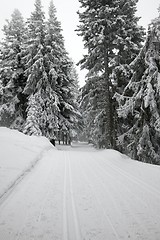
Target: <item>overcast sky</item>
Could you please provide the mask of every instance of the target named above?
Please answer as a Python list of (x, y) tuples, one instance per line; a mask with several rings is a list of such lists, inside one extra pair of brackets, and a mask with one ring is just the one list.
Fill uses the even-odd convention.
[[(70, 55), (76, 64), (82, 57), (83, 53), (83, 44), (81, 38), (77, 36), (75, 30), (78, 23), (78, 16), (76, 13), (79, 7), (79, 3), (78, 0), (53, 0), (55, 6), (57, 10), (57, 16), (62, 25), (63, 31), (63, 35), (65, 39), (65, 44), (66, 48)], [(22, 14), (24, 18), (30, 17), (30, 12), (34, 10), (34, 0), (0, 0), (0, 30), (2, 28), (5, 23), (5, 19), (10, 19), (10, 16), (15, 8), (18, 8)], [(137, 6), (138, 10), (137, 15), (141, 17), (140, 24), (147, 28), (147, 26), (151, 20), (158, 16), (158, 12), (157, 9), (160, 4), (160, 0), (140, 0)], [(42, 4), (44, 7), (44, 11), (47, 13), (50, 0), (42, 0)], [(81, 86), (84, 82), (84, 78), (85, 72), (80, 72), (78, 68), (80, 79)], [(0, 31), (0, 37), (2, 37), (2, 32)]]

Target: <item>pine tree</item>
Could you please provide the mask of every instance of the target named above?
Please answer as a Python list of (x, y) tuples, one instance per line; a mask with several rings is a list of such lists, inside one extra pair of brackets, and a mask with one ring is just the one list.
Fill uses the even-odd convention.
[(111, 3), (108, 7), (104, 1), (100, 1), (98, 4), (96, 1), (89, 2), (91, 1), (86, 1), (80, 0), (81, 7), (85, 8), (84, 12), (79, 14), (81, 24), (78, 30), (80, 33), (79, 35), (83, 36), (83, 39), (85, 43), (85, 47), (88, 49), (88, 53), (81, 62), (83, 68), (89, 69), (89, 76), (97, 75), (97, 78), (100, 74), (104, 80), (105, 79), (103, 87), (105, 90), (105, 95), (101, 95), (105, 102), (105, 112), (104, 116), (108, 116), (105, 120), (105, 136), (104, 140), (105, 142), (105, 147), (107, 148), (112, 146), (112, 137), (111, 114), (110, 88), (109, 75), (109, 59), (112, 53), (112, 45), (113, 39), (110, 33), (114, 32), (113, 17), (116, 13), (115, 8), (115, 3)]
[(75, 103), (75, 93), (76, 89), (75, 84), (75, 76), (73, 73), (73, 63), (69, 58), (68, 54), (65, 49), (64, 43), (64, 39), (62, 35), (61, 23), (57, 20), (56, 13), (56, 8), (51, 0), (49, 8), (49, 18), (47, 22), (47, 32), (45, 40), (46, 48), (46, 52), (45, 57), (47, 65), (49, 76), (54, 76), (54, 85), (55, 93), (57, 98), (58, 118), (58, 128), (62, 134), (70, 134), (72, 130), (76, 125), (76, 121), (77, 121), (75, 116), (79, 115), (78, 108)]
[(76, 95), (76, 86), (77, 88), (76, 82), (75, 75), (73, 75), (73, 64), (70, 60), (69, 57), (66, 62), (66, 65), (63, 64), (60, 76), (58, 79), (58, 89), (60, 101), (59, 108), (60, 108), (59, 121), (59, 126), (62, 133), (62, 135), (69, 135), (69, 139), (71, 134), (71, 136), (75, 136), (76, 129), (78, 129), (78, 127), (81, 121), (81, 115), (78, 108), (76, 101), (77, 96)]
[(69, 76), (70, 82), (69, 86), (68, 86), (70, 90), (69, 92), (70, 100), (68, 103), (72, 106), (72, 108), (70, 112), (70, 123), (71, 121), (70, 133), (71, 137), (78, 137), (79, 132), (82, 131), (83, 127), (83, 121), (81, 112), (80, 112), (78, 100), (79, 96), (79, 90), (78, 75), (74, 64), (73, 61), (70, 69), (70, 73)]
[(34, 95), (32, 94), (29, 99), (28, 106), (28, 112), (26, 121), (26, 125), (24, 129), (23, 130), (24, 133), (28, 135), (37, 135), (41, 136), (42, 134), (42, 132), (40, 128), (41, 125), (40, 120), (41, 120), (41, 116), (43, 113), (41, 102), (38, 100), (40, 100), (39, 93), (35, 93)]
[(132, 156), (132, 157), (145, 162), (159, 164), (160, 147), (160, 100), (160, 84), (159, 86), (160, 77), (160, 16), (149, 25), (147, 38), (144, 46), (137, 57), (135, 59), (125, 70), (126, 74), (130, 80), (128, 84), (124, 90), (123, 94), (116, 94), (115, 96), (119, 104), (118, 112), (120, 119), (124, 119), (122, 127), (123, 131), (119, 139), (119, 144), (123, 146), (123, 150)]
[(128, 64), (132, 62), (139, 52), (142, 46), (142, 41), (143, 43), (145, 33), (143, 27), (139, 26), (138, 22), (140, 18), (141, 17), (136, 17), (136, 12), (137, 10), (136, 5), (138, 1), (138, 0), (123, 0), (119, 1), (119, 12), (117, 18), (117, 24), (118, 28), (117, 31), (117, 38), (114, 40), (115, 48), (117, 52), (117, 61), (118, 65), (121, 64)]
[[(56, 77), (56, 74), (50, 62), (47, 62), (45, 38), (46, 34), (46, 30), (44, 12), (42, 11), (41, 0), (35, 0), (35, 9), (28, 21), (28, 40), (26, 44), (26, 53), (24, 59), (26, 66), (25, 72), (27, 76), (27, 82), (24, 91), (28, 96), (28, 109), (27, 117), (24, 130), (25, 133), (37, 135), (38, 134), (46, 136), (50, 138), (54, 137), (54, 132), (57, 128), (57, 117), (56, 115), (58, 110), (57, 105), (58, 99), (55, 93), (54, 89)], [(31, 125), (33, 126), (36, 122), (37, 127), (32, 128)], [(33, 109), (35, 113), (31, 116)], [(39, 109), (41, 105), (41, 112)], [(36, 101), (38, 102), (33, 105)], [(33, 125), (31, 123), (33, 120)], [(37, 128), (37, 133), (35, 132)]]
[(62, 35), (61, 32), (62, 31), (60, 22), (57, 20), (56, 13), (56, 9), (53, 3), (53, 1), (50, 1), (49, 10), (49, 17), (46, 24), (46, 32), (45, 41), (46, 51), (45, 56), (46, 70), (48, 75), (51, 88), (50, 89), (52, 97), (53, 95), (54, 104), (52, 100), (51, 105), (54, 106), (54, 114), (56, 117), (55, 121), (55, 125), (56, 125), (54, 129), (55, 132), (58, 132), (60, 127), (59, 121), (60, 113), (60, 101), (61, 97), (60, 92), (60, 85), (59, 81), (61, 73), (61, 70), (62, 60), (66, 54), (66, 52), (64, 48), (64, 40)]
[(21, 54), (25, 37), (25, 26), (23, 18), (21, 14), (16, 8), (11, 16), (11, 21), (7, 20), (6, 24), (3, 29), (4, 33), (4, 39), (1, 44), (0, 67), (0, 75), (2, 87), (2, 94), (0, 100), (1, 109), (0, 107), (1, 124), (9, 127), (16, 128), (22, 130), (23, 125), (25, 118), (26, 103), (27, 101), (26, 97), (23, 93), (24, 88), (26, 80), (24, 73), (24, 66), (21, 58)]
[[(116, 46), (116, 55), (112, 65), (113, 69), (113, 73), (112, 77), (114, 81), (114, 85), (116, 85), (116, 90), (120, 93), (122, 93), (125, 87), (128, 83), (128, 79), (122, 76), (121, 75), (121, 74), (125, 68), (126, 69), (128, 64), (130, 64), (138, 54), (140, 50), (142, 47), (142, 42), (144, 41), (145, 31), (144, 33), (144, 28), (138, 25), (138, 22), (140, 18), (135, 16), (136, 12), (136, 5), (138, 1), (138, 0), (134, 1), (130, 0), (124, 1), (126, 0), (122, 0), (120, 1), (119, 14), (118, 21), (121, 26), (118, 30), (117, 33), (117, 37), (114, 41), (114, 42)], [(116, 78), (114, 78), (114, 73), (116, 76)]]
[(80, 106), (82, 110), (83, 115), (84, 123), (86, 127), (85, 129), (85, 133), (87, 137), (89, 142), (93, 143), (96, 147), (101, 148), (105, 147), (105, 124), (104, 120), (106, 116), (104, 116), (105, 114), (105, 110), (104, 112), (105, 106), (105, 101), (103, 97), (105, 89), (103, 89), (103, 78), (99, 77), (95, 76), (89, 77), (84, 87), (83, 88), (81, 101)]
[[(56, 16), (56, 10), (52, 0), (49, 7), (49, 19), (45, 22), (44, 14), (42, 10), (41, 1), (37, 0), (35, 2), (35, 10), (28, 21), (28, 40), (26, 43), (26, 48), (24, 60), (26, 68), (25, 72), (27, 77), (27, 82), (24, 91), (24, 93), (28, 95), (28, 99), (27, 118), (24, 130), (25, 134), (36, 134), (45, 136), (51, 139), (56, 137), (57, 133), (60, 129), (64, 132), (69, 132), (72, 125), (71, 115), (75, 115), (75, 107), (73, 103), (73, 98), (71, 90), (73, 81), (71, 77), (70, 70), (72, 65), (64, 46), (64, 38), (63, 40), (61, 25)], [(32, 113), (34, 109), (34, 115)]]
[[(106, 148), (115, 147), (115, 106), (112, 98), (115, 90), (113, 85), (113, 79), (112, 74), (115, 67), (132, 59), (137, 53), (143, 34), (142, 28), (138, 28), (137, 23), (138, 20), (135, 16), (135, 11), (136, 1), (129, 0), (127, 1), (122, 0), (110, 1), (89, 1), (79, 0), (79, 1), (84, 12), (79, 12), (80, 22), (81, 23), (78, 29), (79, 35), (83, 36), (84, 45), (88, 50), (88, 52), (80, 62), (81, 66), (89, 70), (88, 76), (90, 85), (94, 88), (90, 91), (94, 92), (95, 77), (100, 83), (101, 89), (98, 89), (97, 93), (102, 95), (97, 99), (103, 99), (103, 103), (97, 112), (95, 117), (95, 121), (98, 121), (95, 126), (102, 128), (93, 130), (99, 132)], [(134, 22), (132, 27), (130, 22)], [(96, 98), (92, 103), (96, 103)], [(91, 79), (93, 80), (91, 85)], [(93, 108), (96, 108), (96, 104)], [(115, 86), (117, 83), (114, 82)]]
[(41, 2), (40, 0), (36, 0), (35, 3), (35, 11), (31, 13), (31, 17), (28, 19), (27, 26), (27, 31), (28, 29), (27, 35), (28, 39), (25, 46), (26, 50), (24, 59), (26, 67), (27, 83), (24, 92), (29, 95), (32, 94), (36, 93), (39, 89), (46, 86), (47, 80), (44, 63), (44, 54), (45, 50), (44, 48), (45, 26), (45, 20), (44, 13), (42, 10)]

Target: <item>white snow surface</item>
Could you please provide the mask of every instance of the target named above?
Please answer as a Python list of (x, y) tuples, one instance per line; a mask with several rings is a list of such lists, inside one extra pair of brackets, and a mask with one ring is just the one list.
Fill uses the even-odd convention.
[(14, 185), (16, 181), (24, 175), (35, 164), (44, 152), (46, 150), (52, 148), (52, 146), (49, 141), (45, 138), (43, 137), (27, 136), (15, 130), (12, 130), (4, 127), (0, 127), (0, 197), (13, 185)]
[(54, 148), (46, 138), (38, 137), (29, 137), (15, 131), (4, 128), (0, 128), (0, 189), (1, 193), (0, 202), (0, 240), (118, 240), (122, 239), (126, 240), (130, 239), (135, 240), (160, 240), (160, 167), (143, 163), (129, 159), (128, 157), (114, 150), (96, 150), (85, 143), (72, 144), (72, 146), (57, 146), (58, 149)]

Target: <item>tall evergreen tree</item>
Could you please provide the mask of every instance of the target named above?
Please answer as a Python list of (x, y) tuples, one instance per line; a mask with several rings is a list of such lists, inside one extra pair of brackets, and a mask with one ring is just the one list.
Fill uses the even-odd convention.
[(72, 107), (72, 109), (70, 111), (70, 124), (71, 122), (70, 133), (71, 137), (78, 137), (79, 132), (82, 131), (83, 125), (83, 121), (81, 112), (80, 112), (78, 100), (79, 96), (79, 89), (78, 76), (74, 63), (72, 62), (69, 75), (70, 83), (68, 87), (69, 89), (69, 93), (70, 99), (68, 102)]
[(107, 146), (105, 141), (106, 135), (105, 136), (106, 120), (105, 122), (106, 116), (105, 108), (106, 102), (104, 97), (103, 97), (105, 94), (105, 90), (103, 86), (104, 82), (104, 79), (100, 76), (95, 76), (89, 77), (84, 87), (83, 87), (81, 104), (80, 105), (82, 109), (83, 115), (84, 123), (86, 127), (86, 135), (88, 138), (89, 142), (93, 142), (95, 146), (99, 148), (103, 148)]
[(25, 37), (25, 26), (23, 18), (21, 14), (16, 8), (11, 16), (11, 20), (7, 21), (3, 29), (4, 35), (4, 39), (1, 43), (0, 67), (0, 75), (2, 87), (1, 89), (0, 106), (1, 104), (0, 110), (1, 124), (10, 127), (17, 128), (22, 131), (26, 113), (26, 104), (27, 100), (25, 95), (23, 93), (24, 85), (25, 87), (26, 78), (24, 74), (24, 66), (21, 58), (21, 54)]
[(27, 111), (28, 113), (24, 130), (24, 133), (31, 134), (37, 134), (46, 136), (50, 138), (54, 137), (54, 132), (58, 126), (57, 110), (58, 112), (57, 104), (58, 100), (54, 90), (56, 74), (51, 64), (47, 62), (46, 53), (46, 44), (45, 42), (46, 30), (44, 12), (42, 11), (41, 0), (35, 0), (35, 9), (28, 21), (28, 40), (26, 44), (26, 51), (24, 59), (26, 66), (25, 72), (27, 76), (27, 83), (25, 87), (24, 91), (28, 96), (28, 106)]
[(60, 83), (61, 84), (59, 79), (61, 79), (61, 66), (63, 66), (62, 61), (62, 59), (66, 57), (66, 52), (64, 46), (64, 39), (61, 33), (62, 29), (61, 30), (61, 25), (56, 16), (56, 9), (53, 3), (53, 1), (50, 1), (49, 10), (49, 17), (46, 24), (46, 34), (45, 39), (46, 51), (45, 58), (48, 76), (49, 76), (49, 79), (52, 83), (52, 88), (54, 92), (51, 94), (55, 96), (56, 101), (57, 115), (56, 113), (58, 123), (56, 128), (55, 131), (58, 131), (60, 128), (59, 117), (60, 119), (60, 105), (61, 97), (60, 93), (61, 87)]
[(144, 46), (134, 61), (125, 69), (120, 74), (124, 76), (127, 75), (127, 77), (130, 81), (124, 90), (123, 94), (116, 94), (115, 96), (119, 104), (118, 112), (120, 119), (123, 119), (123, 123), (122, 127), (123, 131), (119, 138), (119, 143), (123, 146), (123, 150), (132, 156), (132, 157), (145, 162), (151, 163), (160, 164), (159, 156), (160, 154), (160, 103), (160, 83), (159, 85), (160, 77), (160, 61), (159, 63), (160, 55), (160, 16), (150, 24), (146, 41)]
[(31, 13), (31, 17), (28, 19), (27, 24), (27, 36), (28, 38), (26, 44), (26, 50), (24, 59), (26, 67), (27, 83), (24, 91), (28, 94), (33, 94), (37, 92), (39, 90), (44, 87), (45, 88), (47, 81), (47, 77), (45, 72), (44, 61), (44, 54), (45, 50), (44, 48), (45, 26), (45, 21), (44, 12), (42, 11), (41, 0), (36, 0), (35, 3), (35, 8), (34, 12)]
[(64, 38), (63, 40), (61, 25), (56, 16), (56, 10), (53, 4), (53, 1), (50, 2), (49, 11), (49, 17), (46, 23), (42, 9), (41, 2), (40, 0), (35, 0), (35, 10), (28, 21), (28, 40), (26, 43), (26, 50), (24, 60), (26, 67), (25, 71), (27, 78), (27, 82), (24, 91), (24, 93), (28, 95), (27, 117), (24, 132), (28, 134), (44, 135), (50, 138), (55, 138), (56, 132), (61, 129), (65, 132), (69, 132), (73, 125), (72, 115), (75, 115), (76, 111), (74, 104), (74, 95), (72, 86), (74, 81), (71, 76), (72, 63), (69, 58), (64, 46)]
[(75, 103), (75, 90), (76, 92), (75, 82), (78, 79), (75, 79), (75, 74), (73, 74), (73, 63), (69, 58), (68, 54), (65, 49), (64, 43), (64, 39), (62, 35), (61, 23), (57, 20), (56, 13), (56, 8), (51, 0), (49, 8), (49, 18), (47, 22), (47, 34), (45, 40), (46, 48), (46, 52), (45, 56), (48, 67), (48, 72), (50, 76), (54, 76), (54, 85), (55, 93), (58, 99), (57, 103), (58, 111), (58, 122), (59, 128), (63, 133), (70, 132), (75, 125), (76, 120), (79, 115), (78, 108)]
[[(93, 132), (100, 132), (103, 144), (107, 148), (115, 146), (115, 135), (114, 131), (115, 127), (114, 120), (114, 115), (115, 109), (112, 98), (114, 93), (112, 77), (113, 69), (120, 64), (130, 61), (137, 53), (141, 41), (143, 36), (143, 29), (137, 26), (138, 19), (135, 16), (136, 5), (137, 1), (130, 0), (126, 1), (122, 0), (110, 1), (105, 1), (103, 0), (99, 1), (79, 0), (79, 1), (84, 12), (79, 12), (80, 24), (78, 28), (79, 35), (83, 36), (84, 45), (88, 50), (88, 52), (80, 62), (81, 66), (89, 70), (88, 76), (90, 84), (88, 86), (90, 89), (86, 92), (90, 92), (94, 99), (95, 83), (97, 80), (99, 84), (95, 98), (91, 104), (95, 103), (99, 105), (99, 109), (96, 108), (96, 105), (91, 107), (96, 110), (95, 121), (98, 121), (93, 128), (99, 127), (102, 130), (94, 129)], [(97, 98), (98, 93), (101, 97)], [(100, 100), (99, 104), (96, 102)]]
[(142, 47), (142, 43), (144, 39), (145, 32), (143, 27), (138, 25), (138, 20), (139, 22), (140, 17), (136, 17), (137, 6), (136, 8), (136, 6), (138, 2), (138, 0), (120, 0), (119, 3), (119, 10), (117, 18), (117, 35), (115, 41), (114, 39), (115, 48), (117, 52), (116, 56), (117, 58), (117, 64), (129, 64), (136, 57), (139, 52), (141, 47)]

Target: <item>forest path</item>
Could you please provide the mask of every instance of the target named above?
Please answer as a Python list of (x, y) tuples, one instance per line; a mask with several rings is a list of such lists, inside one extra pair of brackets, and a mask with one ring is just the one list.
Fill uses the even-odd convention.
[(61, 150), (52, 150), (46, 153), (43, 157), (31, 171), (14, 189), (4, 201), (0, 204), (0, 239), (3, 240), (118, 240), (122, 239), (143, 240), (160, 240), (160, 189), (159, 185), (160, 179), (160, 167), (149, 165), (130, 160), (117, 152), (111, 150), (107, 151), (95, 151), (92, 147), (85, 144), (78, 144), (71, 147), (63, 146), (57, 147)]

